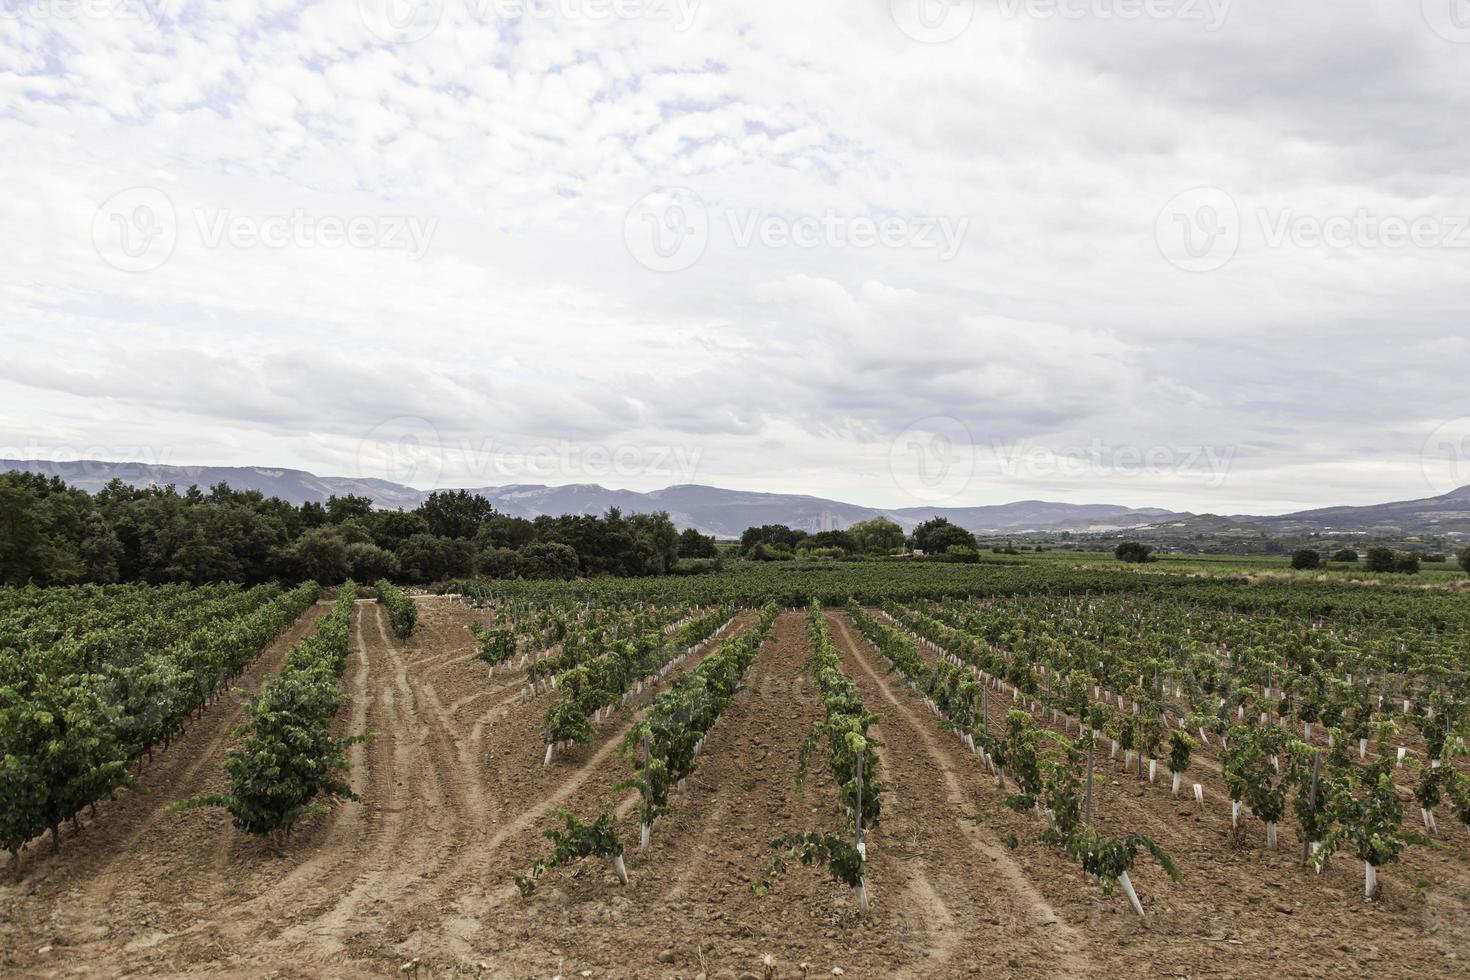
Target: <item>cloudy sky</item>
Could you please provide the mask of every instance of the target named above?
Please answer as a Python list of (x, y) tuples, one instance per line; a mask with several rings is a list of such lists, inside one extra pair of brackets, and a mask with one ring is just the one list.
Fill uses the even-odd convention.
[(318, 0), (0, 0), (0, 331), (0, 456), (273, 466), (442, 486), (593, 482), (642, 490), (688, 482), (825, 495), (871, 505), (994, 503), (1029, 498), (1256, 513), (1424, 496), (1470, 482), (1470, 0)]

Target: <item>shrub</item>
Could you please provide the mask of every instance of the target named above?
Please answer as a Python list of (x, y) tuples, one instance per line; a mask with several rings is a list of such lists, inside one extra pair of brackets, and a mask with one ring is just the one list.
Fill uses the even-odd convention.
[(1319, 569), (1322, 565), (1321, 555), (1317, 551), (1307, 548), (1302, 548), (1294, 552), (1291, 561), (1291, 568), (1299, 570)]
[(1365, 566), (1368, 571), (1377, 573), (1382, 572), (1391, 572), (1395, 570), (1396, 556), (1391, 549), (1382, 546), (1369, 549), (1367, 553)]
[(1357, 563), (1360, 559), (1358, 552), (1352, 549), (1341, 549), (1334, 554), (1332, 559), (1334, 562), (1351, 563)]
[(1153, 560), (1153, 547), (1139, 542), (1122, 542), (1115, 550), (1115, 558), (1120, 561), (1132, 563), (1145, 563)]
[(406, 638), (414, 632), (417, 624), (416, 606), (412, 599), (396, 588), (387, 579), (377, 581), (378, 601), (387, 607), (391, 625), (396, 635), (401, 638)]

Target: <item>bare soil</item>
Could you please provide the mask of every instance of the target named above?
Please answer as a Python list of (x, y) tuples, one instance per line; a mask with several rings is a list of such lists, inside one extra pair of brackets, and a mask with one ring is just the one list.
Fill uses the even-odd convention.
[[(141, 775), (146, 793), (122, 794), (52, 857), (47, 843), (29, 850), (21, 883), (0, 885), (0, 971), (9, 976), (395, 976), (416, 957), (421, 977), (762, 977), (762, 955), (775, 957), (775, 977), (830, 976), (839, 967), (847, 977), (1066, 976), (1318, 976), (1370, 970), (1377, 976), (1464, 976), (1470, 940), (1470, 840), (1443, 819), (1440, 850), (1412, 847), (1402, 863), (1383, 870), (1384, 900), (1363, 902), (1360, 866), (1341, 857), (1320, 878), (1298, 867), (1290, 825), (1281, 828), (1281, 851), (1267, 852), (1259, 823), (1248, 827), (1243, 848), (1232, 844), (1224, 786), (1206, 754), (1195, 768), (1208, 793), (1206, 809), (1171, 799), (1166, 773), (1152, 786), (1101, 760), (1098, 817), (1104, 830), (1150, 832), (1176, 858), (1188, 880), (1175, 886), (1145, 857), (1134, 877), (1150, 915), (1140, 922), (1121, 895), (1106, 897), (1074, 866), (1038, 841), (1039, 822), (1011, 810), (982, 764), (893, 676), (843, 613), (828, 614), (847, 670), (877, 713), (885, 815), (869, 837), (870, 916), (859, 918), (852, 895), (823, 870), (795, 866), (758, 899), (750, 889), (779, 833), (838, 827), (835, 790), (817, 753), (804, 787), (796, 787), (797, 751), (822, 709), (804, 674), (806, 627), (801, 613), (783, 613), (747, 677), (747, 686), (709, 736), (696, 771), (643, 852), (638, 849), (637, 793), (616, 786), (633, 771), (617, 749), (639, 705), (605, 721), (595, 740), (542, 765), (541, 721), (553, 693), (523, 698), (519, 670), (487, 676), (466, 626), (486, 617), (452, 598), (419, 597), (420, 629), (408, 642), (393, 637), (381, 606), (361, 600), (354, 616), (354, 649), (342, 682), (353, 697), (337, 721), (341, 733), (373, 731), (377, 738), (354, 748), (352, 784), (363, 799), (301, 824), (280, 855), (235, 831), (222, 811), (163, 812), (168, 802), (226, 787), (222, 764), (242, 712), (233, 700), (215, 705)], [(618, 807), (631, 885), (623, 890), (605, 863), (589, 861), (544, 875), (531, 899), (521, 899), (511, 880), (544, 852), (557, 807), (590, 819), (605, 803)], [(251, 687), (321, 615), (318, 606), (281, 636), (241, 682)], [(992, 695), (992, 720), (999, 724), (1009, 700)]]

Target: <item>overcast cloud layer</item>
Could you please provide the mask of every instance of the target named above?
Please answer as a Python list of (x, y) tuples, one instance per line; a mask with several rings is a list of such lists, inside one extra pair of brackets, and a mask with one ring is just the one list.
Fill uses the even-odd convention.
[(993, 503), (1029, 498), (1256, 513), (1424, 496), (1470, 482), (1470, 0), (742, 0), (351, 0), (238, 3), (154, 0), (0, 0), (0, 331), (0, 456), (131, 459), (170, 464), (275, 465), (431, 486), (591, 482), (643, 490), (684, 482), (821, 495), (882, 506)]

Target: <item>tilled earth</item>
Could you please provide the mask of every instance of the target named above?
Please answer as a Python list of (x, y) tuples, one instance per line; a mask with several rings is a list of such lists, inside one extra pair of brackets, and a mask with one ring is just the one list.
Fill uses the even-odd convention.
[[(616, 788), (633, 770), (617, 749), (643, 698), (602, 724), (597, 739), (542, 766), (540, 731), (551, 693), (524, 699), (519, 670), (487, 676), (466, 626), (486, 616), (451, 598), (420, 597), (420, 631), (400, 642), (376, 602), (358, 602), (340, 733), (377, 733), (353, 750), (352, 784), (363, 799), (300, 825), (280, 854), (237, 833), (221, 810), (163, 811), (169, 802), (228, 787), (221, 765), (242, 711), (230, 698), (214, 706), (140, 776), (145, 792), (119, 794), (52, 856), (47, 842), (28, 849), (21, 882), (0, 884), (0, 970), (11, 976), (237, 975), (255, 977), (390, 976), (417, 959), (417, 977), (762, 977), (770, 955), (775, 977), (1098, 976), (1322, 976), (1370, 970), (1377, 976), (1466, 976), (1470, 947), (1470, 837), (1445, 818), (1438, 848), (1410, 847), (1403, 862), (1383, 870), (1384, 900), (1364, 903), (1358, 863), (1339, 856), (1321, 877), (1301, 869), (1288, 820), (1278, 852), (1267, 852), (1258, 822), (1235, 844), (1217, 760), (1201, 751), (1191, 776), (1206, 786), (1206, 808), (1172, 799), (1166, 773), (1150, 786), (1106, 759), (1099, 763), (1098, 823), (1108, 833), (1150, 833), (1175, 858), (1187, 881), (1175, 886), (1145, 856), (1133, 876), (1150, 915), (1143, 922), (1038, 839), (1039, 822), (1011, 810), (981, 763), (893, 675), (843, 612), (828, 613), (829, 627), (870, 709), (878, 712), (884, 820), (869, 836), (869, 916), (859, 918), (852, 895), (822, 870), (795, 866), (757, 898), (749, 885), (770, 860), (770, 839), (796, 830), (836, 830), (835, 790), (817, 752), (802, 788), (796, 785), (798, 750), (822, 709), (802, 669), (807, 653), (804, 615), (785, 612), (748, 674), (746, 687), (709, 736), (695, 773), (640, 852), (635, 791)], [(525, 900), (511, 881), (548, 848), (542, 834), (560, 807), (588, 819), (609, 803), (618, 809), (631, 885), (621, 889), (607, 865), (593, 861), (549, 872)], [(240, 684), (253, 687), (325, 609), (318, 605), (275, 642)], [(1010, 701), (991, 696), (992, 725), (1000, 725)]]

